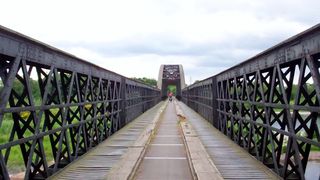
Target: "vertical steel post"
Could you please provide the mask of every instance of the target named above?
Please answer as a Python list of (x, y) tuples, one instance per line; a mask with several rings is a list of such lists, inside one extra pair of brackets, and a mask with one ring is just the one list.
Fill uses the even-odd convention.
[(215, 76), (213, 77), (212, 78), (212, 113), (213, 117), (212, 122), (213, 126), (217, 128), (218, 130), (219, 128), (219, 118), (218, 120), (219, 115), (217, 110), (218, 108), (218, 104), (217, 97), (218, 99), (217, 87), (218, 89), (217, 80)]
[(121, 97), (120, 106), (120, 111), (121, 109), (120, 116), (120, 128), (121, 128), (126, 125), (126, 80), (123, 76), (121, 79), (120, 90), (120, 99)]

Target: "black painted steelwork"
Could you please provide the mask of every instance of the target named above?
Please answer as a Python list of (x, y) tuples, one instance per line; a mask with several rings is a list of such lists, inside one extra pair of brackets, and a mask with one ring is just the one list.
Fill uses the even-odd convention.
[(263, 52), (248, 60), (217, 75), (192, 85), (183, 90), (183, 101), (207, 119), (222, 132), (254, 156), (281, 176), (287, 179), (304, 179), (304, 174), (307, 165), (311, 147), (320, 148), (320, 138), (319, 134), (320, 120), (320, 39), (320, 24), (289, 39)]
[(176, 87), (176, 98), (179, 99), (181, 98), (181, 81), (179, 65), (164, 65), (163, 68), (162, 81), (162, 85), (161, 89), (162, 93), (162, 99), (166, 99), (167, 97), (167, 89), (168, 85), (175, 85)]
[(127, 123), (131, 121), (144, 112), (152, 107), (160, 101), (160, 92), (158, 89), (156, 90), (140, 83), (129, 79), (126, 79), (125, 98), (126, 96), (125, 106), (125, 110), (126, 114), (125, 123)]
[[(0, 131), (0, 138), (8, 137), (5, 142), (0, 144), (0, 179), (9, 179), (8, 167), (12, 156), (20, 155), (25, 166), (25, 179), (44, 179), (65, 166), (111, 135), (139, 115), (160, 101), (160, 91), (107, 70), (90, 63), (13, 31), (0, 26)], [(35, 96), (36, 89), (40, 94), (40, 99), (36, 101)], [(2, 133), (9, 132), (9, 136)]]
[(162, 79), (171, 80), (175, 80), (179, 79), (180, 81), (180, 76), (179, 65), (164, 65), (163, 71), (163, 75)]
[(186, 88), (182, 90), (182, 101), (185, 103), (194, 110), (200, 114), (211, 123), (213, 124), (213, 118), (214, 120), (213, 111), (213, 93), (212, 86), (213, 86), (212, 82), (212, 78), (209, 78), (198, 83), (191, 85)]

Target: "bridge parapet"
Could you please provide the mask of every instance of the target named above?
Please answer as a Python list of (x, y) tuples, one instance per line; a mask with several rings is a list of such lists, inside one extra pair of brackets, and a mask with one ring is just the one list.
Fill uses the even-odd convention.
[(9, 179), (9, 166), (15, 166), (16, 156), (20, 157), (19, 161), (24, 161), (25, 179), (44, 179), (65, 166), (111, 135), (139, 115), (160, 101), (160, 90), (141, 83), (107, 70), (69, 54), (8, 29), (0, 26), (0, 141), (0, 179)]
[(152, 107), (160, 101), (160, 90), (156, 88), (148, 86), (130, 79), (126, 79), (125, 96), (126, 103), (124, 107), (125, 107), (126, 121), (125, 120), (126, 125), (128, 123)]
[(211, 123), (214, 124), (213, 107), (213, 78), (207, 78), (209, 79), (202, 80), (202, 81), (191, 85), (186, 88), (186, 89), (182, 90), (182, 101), (193, 109), (200, 114)]
[(182, 90), (182, 100), (211, 122), (217, 128), (239, 145), (246, 149), (250, 153), (281, 176), (285, 178), (291, 178), (304, 179), (304, 175), (308, 161), (311, 148), (320, 148), (320, 136), (319, 134), (320, 120), (320, 26), (319, 24), (249, 59), (214, 76), (194, 84)]

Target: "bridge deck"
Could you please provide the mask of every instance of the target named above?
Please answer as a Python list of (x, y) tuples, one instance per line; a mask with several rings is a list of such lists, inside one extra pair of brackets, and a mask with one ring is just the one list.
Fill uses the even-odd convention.
[(247, 152), (215, 128), (204, 119), (198, 114), (184, 104), (179, 102), (178, 103), (186, 118), (190, 123), (204, 146), (212, 161), (224, 179), (281, 179), (281, 178), (257, 160), (253, 157)]
[[(174, 108), (174, 103), (169, 103), (160, 119), (155, 117), (161, 112), (159, 109), (164, 109), (165, 103), (161, 102), (153, 108), (142, 115), (92, 150), (50, 178), (54, 179), (126, 179), (129, 177), (137, 179), (148, 179), (149, 176), (153, 179), (161, 174), (160, 179), (168, 179), (168, 177), (174, 177), (173, 170), (180, 171), (173, 161), (179, 161), (182, 168), (186, 168), (180, 172), (188, 174), (185, 179), (191, 178), (189, 173), (187, 160), (186, 154), (184, 149), (175, 150), (177, 144), (181, 144), (180, 148), (186, 148), (181, 141), (176, 115)], [(194, 111), (182, 103), (178, 102), (180, 109), (195, 133), (191, 136), (197, 136), (216, 168), (224, 179), (281, 179), (278, 176), (265, 166), (215, 128)], [(137, 142), (147, 129), (149, 132), (148, 125), (153, 124), (155, 129), (157, 120), (159, 120), (157, 132), (150, 142), (151, 134), (149, 140), (137, 145)], [(131, 147), (140, 148), (139, 153), (133, 153), (134, 151), (130, 151)], [(135, 163), (128, 166), (128, 161), (133, 161), (131, 156), (136, 156)], [(178, 137), (178, 139), (170, 139), (170, 137)], [(143, 158), (144, 150), (142, 148), (147, 150)], [(181, 165), (181, 158), (185, 161)], [(179, 157), (174, 159), (173, 155)], [(169, 162), (160, 163), (165, 160)], [(200, 164), (200, 166), (204, 167), (206, 165)], [(173, 176), (166, 174), (170, 172)], [(140, 154), (139, 157), (133, 154)], [(140, 167), (137, 166), (140, 160)], [(149, 146), (144, 145), (149, 142)], [(183, 136), (189, 136), (184, 133)], [(193, 165), (193, 168), (199, 164)], [(188, 152), (192, 153), (189, 148)]]

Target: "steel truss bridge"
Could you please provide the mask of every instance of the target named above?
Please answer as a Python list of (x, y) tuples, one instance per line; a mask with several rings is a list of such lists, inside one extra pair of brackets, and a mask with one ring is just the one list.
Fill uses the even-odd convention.
[[(9, 171), (12, 157), (18, 155), (24, 163), (25, 179), (46, 179), (93, 148), (152, 107), (161, 102), (161, 91), (155, 87), (151, 87), (100, 67), (78, 58), (72, 55), (6, 28), (0, 27), (0, 160), (0, 179), (10, 179)], [(286, 179), (303, 179), (311, 148), (320, 148), (319, 122), (320, 108), (320, 25), (317, 25), (243, 62), (220, 73), (182, 89), (182, 102), (204, 117), (208, 122), (257, 159), (280, 176)], [(40, 95), (40, 99), (34, 95), (38, 91)]]

